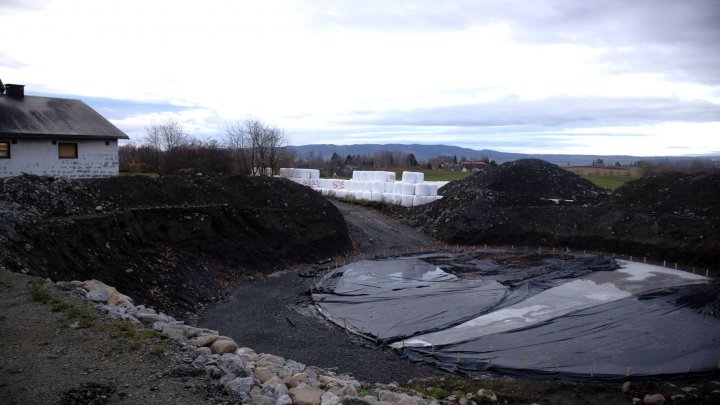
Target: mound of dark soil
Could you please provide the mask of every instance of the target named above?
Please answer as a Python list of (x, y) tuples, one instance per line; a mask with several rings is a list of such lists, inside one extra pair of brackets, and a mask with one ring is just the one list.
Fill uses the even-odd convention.
[(0, 212), (4, 238), (1, 243), (0, 263), (10, 269), (57, 280), (98, 279), (135, 298), (136, 304), (145, 303), (177, 315), (193, 312), (204, 304), (222, 297), (225, 288), (239, 280), (297, 263), (305, 263), (350, 251), (351, 243), (346, 225), (340, 213), (333, 205), (309, 189), (286, 180), (258, 177), (207, 175), (187, 173), (155, 179), (144, 177), (120, 177), (83, 182), (34, 176), (10, 178), (0, 182)]
[(609, 195), (577, 176), (551, 164), (535, 160), (522, 160), (485, 170), (466, 179), (445, 185), (441, 200), (401, 213), (404, 221), (442, 241), (455, 244), (504, 244), (569, 247), (584, 250), (596, 250), (647, 258), (657, 261), (677, 262), (691, 266), (720, 268), (720, 176), (701, 174), (688, 175), (672, 174), (655, 176), (630, 183)]
[(488, 167), (473, 175), (459, 181), (450, 183), (441, 189), (443, 195), (454, 197), (458, 194), (479, 197), (488, 201), (501, 203), (505, 205), (550, 202), (554, 200), (568, 200), (583, 202), (596, 202), (599, 196), (606, 194), (603, 189), (575, 174), (562, 169), (556, 165), (537, 159), (524, 159), (516, 161), (505, 163), (497, 167)]
[(645, 177), (636, 181), (630, 182), (619, 188), (603, 203), (609, 207), (618, 209), (629, 208), (639, 208), (657, 214), (667, 214), (687, 217), (720, 218), (720, 173), (697, 173), (693, 174), (673, 173), (664, 173)]

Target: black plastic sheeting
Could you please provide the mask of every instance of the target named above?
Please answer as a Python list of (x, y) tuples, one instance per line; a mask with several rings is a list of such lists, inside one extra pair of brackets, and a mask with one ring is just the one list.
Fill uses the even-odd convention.
[[(482, 250), (463, 254), (439, 253), (392, 259), (356, 262), (329, 273), (315, 285), (313, 296), (317, 309), (331, 321), (380, 344), (393, 344), (401, 354), (412, 360), (429, 362), (447, 370), (480, 376), (490, 371), (532, 377), (578, 379), (621, 380), (629, 376), (646, 378), (717, 372), (720, 362), (720, 320), (675, 301), (697, 289), (702, 277), (674, 274), (669, 270), (642, 265), (641, 275), (622, 269), (614, 259), (592, 255), (514, 250)], [(536, 307), (547, 295), (549, 303), (570, 308), (557, 316), (550, 310), (535, 323), (503, 330), (501, 321), (500, 332), (482, 331), (463, 340), (463, 327), (469, 321), (522, 308), (525, 301)], [(591, 286), (588, 303), (563, 294), (571, 285), (584, 298), (584, 285)], [(446, 342), (430, 346), (428, 342), (442, 342)], [(519, 318), (531, 316), (523, 312)]]
[(581, 311), (524, 329), (482, 337), (471, 341), (435, 348), (402, 348), (401, 353), (411, 359), (430, 362), (446, 370), (476, 375), (483, 371), (493, 371), (529, 377), (557, 377), (571, 379), (625, 380), (629, 377), (660, 378), (698, 373), (717, 373), (720, 360), (720, 324), (717, 319), (700, 314), (686, 307), (679, 307), (673, 302), (691, 286), (623, 299)]

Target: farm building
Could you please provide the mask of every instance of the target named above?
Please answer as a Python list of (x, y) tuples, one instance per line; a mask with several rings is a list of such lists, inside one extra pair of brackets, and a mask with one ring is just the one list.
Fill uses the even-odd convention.
[(16, 176), (24, 173), (39, 175), (62, 176), (73, 178), (91, 178), (115, 176), (119, 174), (118, 149), (118, 139), (128, 139), (128, 136), (86, 104), (79, 100), (33, 96), (24, 96), (24, 85), (8, 84), (4, 86), (0, 83), (0, 177)]

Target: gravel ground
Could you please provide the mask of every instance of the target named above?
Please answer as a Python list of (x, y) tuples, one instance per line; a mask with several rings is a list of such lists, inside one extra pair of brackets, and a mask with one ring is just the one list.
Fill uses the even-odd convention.
[[(307, 305), (309, 301), (308, 290), (317, 279), (310, 277), (299, 277), (309, 267), (261, 278), (253, 282), (239, 285), (232, 293), (228, 302), (209, 306), (198, 325), (221, 331), (236, 340), (239, 344), (254, 348), (258, 352), (270, 353), (320, 367), (336, 369), (341, 373), (349, 373), (361, 380), (369, 382), (406, 382), (413, 378), (450, 376), (439, 369), (423, 364), (415, 364), (400, 358), (391, 350), (381, 350), (364, 343), (316, 316)], [(334, 202), (344, 215), (358, 251), (354, 259), (392, 252), (401, 252), (433, 247), (432, 240), (412, 229), (402, 226), (374, 211), (340, 202)], [(342, 263), (346, 258), (338, 258), (337, 262)]]
[(217, 386), (206, 381), (204, 372), (193, 368), (186, 362), (192, 357), (172, 341), (161, 338), (152, 333), (137, 332), (123, 323), (99, 315), (94, 307), (85, 306), (78, 298), (57, 289), (43, 280), (0, 269), (0, 365), (0, 401), (4, 404), (103, 404), (108, 403), (163, 404), (182, 403), (205, 404), (223, 403), (231, 399)]

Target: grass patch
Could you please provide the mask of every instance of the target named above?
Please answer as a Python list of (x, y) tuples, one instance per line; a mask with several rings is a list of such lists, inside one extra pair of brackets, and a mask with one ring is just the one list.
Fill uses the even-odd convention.
[(49, 292), (44, 286), (44, 282), (36, 280), (28, 281), (30, 292), (32, 300), (46, 304), (50, 303), (54, 299)]
[(128, 320), (123, 320), (116, 323), (115, 326), (115, 330), (112, 335), (113, 337), (134, 338), (137, 336), (137, 332), (133, 324)]
[(72, 321), (77, 321), (80, 328), (88, 328), (93, 325), (96, 313), (94, 308), (88, 304), (83, 303), (79, 305), (73, 305), (65, 311), (67, 318)]
[(602, 175), (586, 175), (582, 177), (588, 180), (601, 187), (613, 190), (621, 186), (627, 182), (636, 180), (641, 177), (635, 176), (624, 176)]
[(363, 398), (361, 397), (370, 396), (374, 396), (374, 389), (370, 387), (362, 387), (358, 393), (358, 397)]
[(467, 177), (475, 173), (470, 171), (465, 172), (459, 171), (437, 170), (422, 170), (422, 173), (424, 173), (424, 181), (450, 181), (459, 180)]
[(157, 346), (150, 350), (150, 354), (154, 356), (159, 357), (163, 356), (167, 353), (167, 349), (165, 347)]
[(429, 387), (427, 390), (427, 395), (431, 397), (439, 400), (440, 399), (444, 399), (450, 395), (449, 392), (444, 389), (440, 387)]

